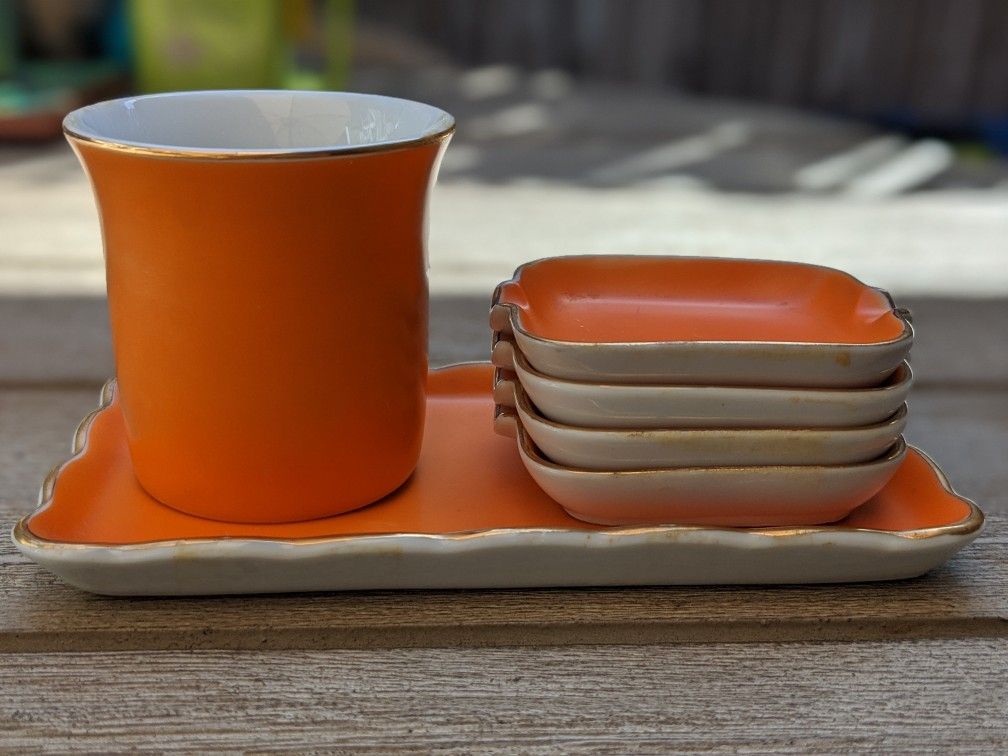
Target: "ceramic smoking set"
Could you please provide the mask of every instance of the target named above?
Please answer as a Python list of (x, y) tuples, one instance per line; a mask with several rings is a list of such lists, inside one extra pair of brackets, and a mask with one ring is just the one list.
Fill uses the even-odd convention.
[(427, 291), (424, 246), (427, 196), (454, 122), (434, 107), (391, 98), (335, 93), (251, 91), (154, 95), (100, 103), (69, 115), (65, 128), (92, 181), (102, 216), (116, 374), (74, 436), (72, 458), (55, 468), (43, 485), (38, 509), (14, 527), (19, 550), (75, 586), (110, 595), (173, 595), (314, 590), (812, 582), (897, 579), (919, 575), (945, 561), (977, 536), (984, 518), (975, 504), (955, 494), (930, 457), (904, 443), (913, 327), (889, 296), (837, 270), (793, 263), (684, 257), (590, 256), (548, 258), (522, 266), (489, 300), (493, 361), (427, 371)]

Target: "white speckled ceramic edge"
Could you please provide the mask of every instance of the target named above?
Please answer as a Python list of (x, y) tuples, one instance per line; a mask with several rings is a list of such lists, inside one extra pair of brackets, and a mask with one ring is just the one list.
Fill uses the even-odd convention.
[(888, 483), (909, 451), (901, 436), (886, 455), (866, 463), (851, 465), (765, 465), (604, 470), (590, 470), (566, 467), (544, 457), (521, 424), (517, 424), (517, 444), (522, 462), (536, 483), (573, 517), (592, 523), (611, 526), (640, 526), (657, 522), (689, 522), (694, 524), (739, 527), (775, 527), (812, 526), (839, 521), (875, 495)]
[[(868, 462), (889, 450), (904, 430), (907, 422), (907, 409), (905, 403), (885, 421), (867, 426), (844, 428), (744, 428), (625, 429), (589, 428), (556, 423), (542, 416), (518, 382), (500, 381), (495, 385), (495, 398), (501, 390), (510, 390), (512, 395), (506, 406), (513, 407), (521, 424), (545, 457), (561, 465), (583, 469), (613, 471), (664, 467), (778, 465), (848, 465)], [(510, 428), (502, 428), (503, 409), (499, 403), (495, 418), (495, 429), (513, 436)]]
[[(15, 547), (23, 554), (76, 588), (107, 595), (201, 595), (343, 590), (479, 588), (517, 588), (578, 586), (821, 583), (891, 580), (915, 577), (941, 564), (977, 537), (983, 524), (983, 514), (975, 504), (959, 496), (971, 509), (961, 522), (938, 528), (900, 532), (823, 527), (746, 530), (672, 526), (618, 529), (602, 532), (538, 529), (491, 530), (474, 533), (365, 535), (311, 540), (187, 539), (117, 546), (54, 542), (36, 537), (26, 526), (28, 516), (19, 521), (11, 533)], [(84, 420), (73, 437), (74, 457), (83, 450), (95, 411)], [(65, 461), (48, 475), (39, 496), (44, 504)], [(927, 456), (943, 487), (954, 493), (940, 469)], [(102, 394), (103, 407), (111, 396), (107, 387)]]
[(495, 531), (477, 534), (472, 539), (402, 534), (307, 542), (232, 540), (154, 543), (130, 548), (39, 543), (22, 533), (14, 540), (21, 552), (66, 582), (87, 591), (109, 595), (202, 595), (346, 590), (518, 588), (596, 586), (825, 583), (893, 580), (918, 576), (945, 562), (974, 539), (979, 531), (914, 539), (867, 531), (807, 532), (783, 538), (721, 529), (661, 528), (630, 532), (538, 531)]
[[(906, 400), (913, 383), (913, 373), (906, 361), (882, 386), (858, 389), (759, 387), (668, 384), (637, 384), (600, 383), (559, 379), (535, 371), (511, 340), (497, 337), (492, 350), (492, 361), (497, 370), (496, 380), (501, 381), (501, 370), (513, 373), (545, 418), (574, 426), (605, 428), (733, 427), (740, 428), (832, 428), (871, 425), (890, 417)], [(506, 405), (510, 400), (505, 392), (495, 392), (495, 401)]]

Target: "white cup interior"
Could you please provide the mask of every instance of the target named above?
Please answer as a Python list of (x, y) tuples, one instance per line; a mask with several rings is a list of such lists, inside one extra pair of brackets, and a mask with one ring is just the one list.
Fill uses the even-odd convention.
[(123, 98), (96, 103), (71, 112), (63, 122), (69, 135), (100, 142), (165, 152), (259, 154), (353, 151), (357, 149), (391, 147), (432, 137), (450, 130), (455, 121), (448, 113), (430, 105), (402, 99), (357, 93), (277, 90), (234, 90), (167, 93)]

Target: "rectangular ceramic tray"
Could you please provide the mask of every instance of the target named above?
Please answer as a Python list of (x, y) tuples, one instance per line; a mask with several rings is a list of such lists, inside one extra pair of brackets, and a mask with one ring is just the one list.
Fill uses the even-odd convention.
[(418, 471), (401, 490), (370, 507), (333, 518), (279, 525), (233, 524), (199, 519), (161, 505), (144, 493), (133, 477), (114, 385), (105, 386), (100, 408), (83, 421), (74, 438), (72, 459), (54, 469), (43, 485), (39, 508), (18, 523), (12, 536), (19, 551), (71, 584), (95, 593), (125, 595), (187, 595), (329, 590), (767, 583), (820, 583), (898, 579), (919, 575), (949, 559), (978, 535), (984, 517), (975, 505), (954, 493), (932, 461), (913, 449), (884, 490), (842, 522), (822, 527), (742, 529), (667, 526), (620, 528), (595, 526), (573, 519), (539, 489), (523, 468), (513, 441), (493, 433), (492, 366), (475, 364), (434, 371), (430, 375), (427, 429)]

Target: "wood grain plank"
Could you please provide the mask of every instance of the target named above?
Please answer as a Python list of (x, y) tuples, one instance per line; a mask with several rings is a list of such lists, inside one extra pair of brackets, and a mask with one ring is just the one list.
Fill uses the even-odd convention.
[(922, 37), (926, 28), (923, 23), (922, 4), (911, 0), (896, 0), (886, 3), (871, 3), (870, 25), (867, 29), (867, 46), (862, 53), (856, 76), (850, 80), (849, 98), (855, 106), (854, 112), (872, 117), (903, 117), (912, 106), (911, 91), (915, 78), (929, 75), (932, 70), (918, 71), (914, 69), (914, 58), (917, 49), (923, 42)]
[(952, 482), (957, 491), (981, 504), (985, 511), (1008, 513), (1008, 399), (1008, 391), (976, 391), (915, 389), (908, 402), (909, 420), (906, 437), (910, 443), (918, 444), (935, 457)]
[(976, 74), (972, 85), (971, 104), (974, 115), (987, 118), (1008, 112), (1008, 45), (1004, 45), (1005, 31), (1008, 26), (1008, 5), (1000, 0), (987, 0), (983, 7), (983, 24), (975, 60)]
[[(113, 359), (106, 304), (104, 297), (0, 297), (0, 387), (19, 387), (88, 388), (97, 387), (113, 374)], [(448, 296), (432, 297), (430, 305), (430, 358), (432, 366), (464, 361), (489, 359), (490, 332), (487, 323), (491, 291), (484, 296)]]
[[(471, 62), (479, 59), (480, 54), (479, 45), (480, 41), (478, 37), (480, 14), (478, 6), (464, 0), (448, 0), (439, 9), (442, 23), (445, 28), (438, 33), (448, 40), (448, 48), (460, 59)], [(367, 2), (364, 7), (372, 4)]]
[(673, 88), (680, 90), (694, 90), (700, 87), (703, 79), (703, 65), (705, 0), (666, 0), (660, 4), (671, 8), (672, 18), (664, 44), (668, 45), (668, 63), (664, 81)]
[[(162, 648), (352, 647), (374, 645), (470, 645), (723, 640), (836, 639), (942, 635), (986, 635), (1008, 633), (1008, 598), (1002, 588), (1008, 577), (1008, 517), (991, 516), (985, 535), (949, 566), (924, 579), (896, 584), (840, 587), (755, 589), (751, 588), (348, 594), (195, 600), (110, 600), (88, 596), (62, 585), (15, 553), (5, 538), (0, 546), (0, 594), (6, 596), (0, 618), (0, 650), (80, 650)], [(987, 511), (1008, 512), (1008, 474), (1001, 459), (1008, 444), (1008, 404), (1004, 392), (921, 391), (913, 396), (909, 437), (937, 455), (961, 491), (976, 498)], [(0, 524), (6, 532), (16, 517), (30, 508), (40, 478), (51, 464), (65, 455), (71, 429), (95, 401), (94, 391), (20, 390), (0, 393)]]
[(0, 385), (18, 385), (99, 383), (101, 375), (109, 375), (113, 364), (106, 303), (103, 297), (76, 296), (72, 297), (0, 297)]
[(984, 536), (951, 563), (920, 579), (892, 583), (823, 586), (514, 590), (344, 593), (179, 599), (110, 599), (88, 595), (63, 585), (35, 565), (11, 562), (0, 565), (0, 592), (6, 597), (0, 617), (0, 652), (98, 651), (103, 650), (349, 648), (671, 643), (824, 640), (870, 640), (927, 637), (1008, 637), (1008, 597), (1002, 588), (1008, 579), (1006, 518), (993, 517)]
[(130, 749), (183, 750), (346, 750), (552, 753), (558, 751), (750, 751), (786, 753), (869, 751), (891, 753), (1004, 751), (1008, 743), (1008, 641), (973, 640), (846, 644), (768, 644), (546, 649), (147, 653), (10, 655), (0, 667), (0, 747), (5, 751), (41, 750), (105, 752)]
[(894, 292), (899, 304), (908, 306), (914, 314), (915, 341), (911, 356), (919, 388), (994, 389), (1008, 386), (1008, 342), (1004, 335), (1004, 326), (1008, 321), (1008, 299), (971, 299), (904, 297)]
[(916, 28), (909, 80), (909, 95), (915, 116), (934, 124), (954, 124), (960, 120), (971, 119), (973, 115), (971, 98), (973, 83), (980, 77), (976, 59), (981, 44), (981, 32), (985, 19), (983, 0), (958, 0), (953, 5), (944, 0), (925, 0), (917, 4), (921, 24)]
[(776, 6), (775, 23), (771, 31), (770, 56), (767, 75), (768, 87), (764, 95), (777, 102), (809, 101), (811, 88), (814, 82), (817, 51), (820, 3), (802, 2)]
[(782, 20), (786, 16), (793, 16), (794, 12), (778, 0), (750, 0), (746, 4), (748, 11), (746, 19), (746, 32), (737, 39), (734, 56), (742, 72), (741, 88), (736, 94), (743, 97), (765, 101), (770, 99), (771, 63), (783, 41), (776, 36)]
[[(969, 125), (979, 102), (981, 117), (994, 115), (1005, 106), (1004, 36), (1007, 19), (998, 0), (892, 0), (882, 3), (864, 0), (752, 0), (748, 3), (700, 2), (705, 17), (694, 42), (659, 33), (639, 23), (652, 14), (657, 30), (680, 24), (680, 18), (693, 27), (691, 2), (638, 3), (625, 0), (581, 0), (532, 3), (508, 0), (439, 4), (421, 15), (397, 0), (373, 0), (360, 6), (363, 18), (440, 43), (452, 56), (467, 61), (505, 60), (531, 68), (550, 58), (568, 69), (604, 78), (655, 84), (662, 65), (674, 59), (667, 82), (697, 91), (749, 96), (769, 94), (776, 99), (797, 104), (827, 106), (843, 111), (893, 117), (904, 116), (907, 107), (931, 125)], [(466, 32), (445, 34), (442, 27), (460, 27)]]
[(658, 86), (665, 84), (676, 38), (674, 32), (678, 20), (677, 16), (679, 9), (677, 3), (660, 0), (638, 0), (627, 7), (629, 14), (629, 31), (628, 36), (631, 41), (626, 52), (626, 76), (649, 86)]
[(490, 63), (508, 62), (528, 65), (531, 60), (530, 27), (526, 14), (526, 6), (532, 5), (516, 0), (492, 0), (481, 5), (482, 23), (477, 27), (482, 48), (480, 56), (481, 60)]
[(573, 66), (575, 72), (598, 78), (605, 73), (605, 67), (611, 61), (607, 56), (598, 54), (606, 49), (607, 31), (606, 27), (609, 5), (605, 0), (573, 0), (570, 28), (575, 54)]
[(73, 432), (80, 420), (97, 406), (100, 386), (96, 383), (90, 388), (67, 390), (0, 390), (0, 534), (0, 563), (11, 560), (21, 560), (7, 536), (14, 522), (20, 515), (32, 510), (36, 504), (39, 486), (50, 468), (68, 457)]
[(811, 102), (816, 105), (835, 109), (841, 112), (851, 112), (864, 104), (856, 102), (858, 84), (863, 83), (865, 62), (871, 49), (871, 31), (873, 14), (877, 12), (877, 5), (870, 0), (820, 0), (818, 6), (816, 39), (817, 43), (812, 68)]
[(741, 52), (752, 41), (749, 32), (754, 13), (750, 3), (736, 3), (729, 0), (709, 0), (702, 5), (704, 12), (703, 28), (704, 40), (701, 67), (703, 79), (700, 91), (720, 95), (744, 96), (749, 75), (749, 62)]
[[(98, 386), (112, 374), (112, 354), (104, 299), (84, 297), (0, 298), (0, 387), (48, 386), (57, 387)], [(905, 297), (896, 292), (898, 302), (913, 309), (916, 332), (913, 356), (918, 388), (955, 388), (988, 390), (1008, 387), (1008, 348), (1002, 335), (1003, 324), (1008, 321), (1008, 298), (984, 299)], [(432, 296), (430, 308), (430, 358), (433, 365), (489, 358), (489, 333), (487, 319), (490, 291), (483, 295)]]

